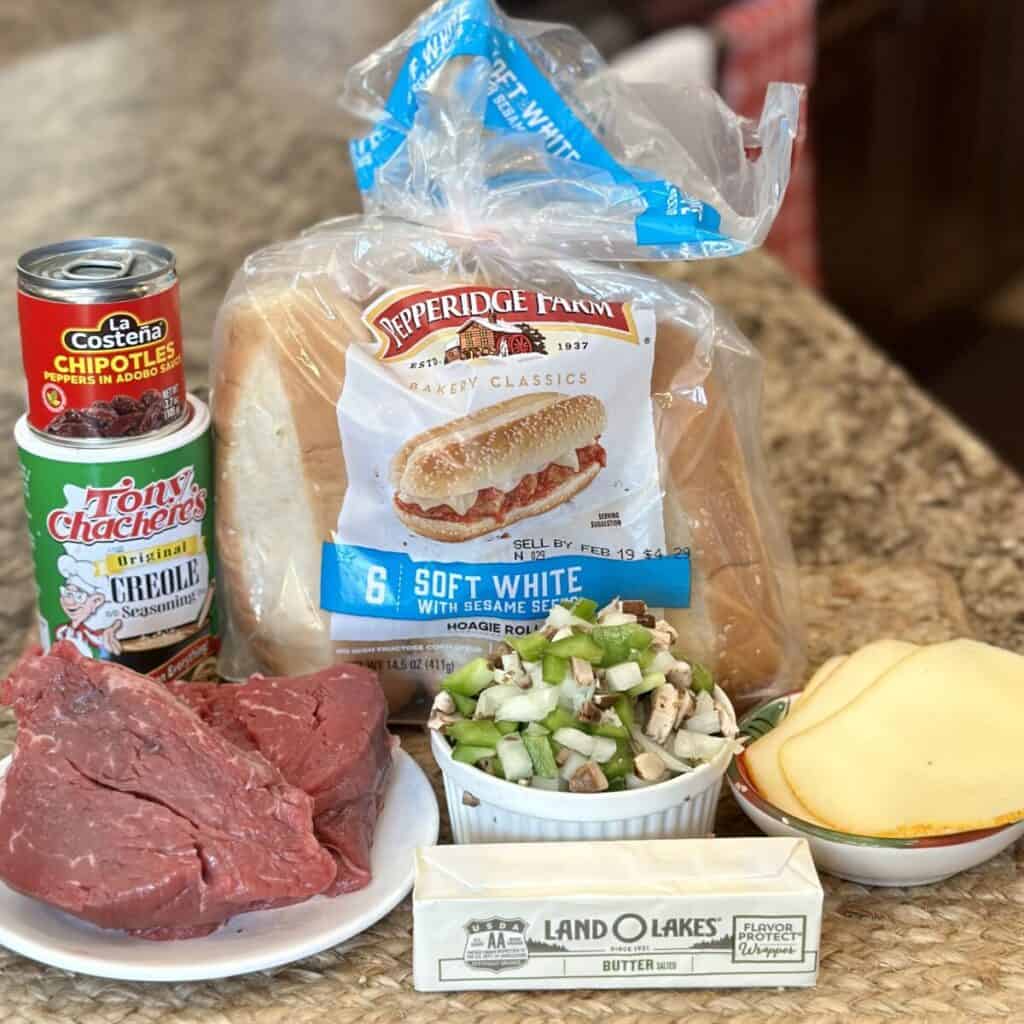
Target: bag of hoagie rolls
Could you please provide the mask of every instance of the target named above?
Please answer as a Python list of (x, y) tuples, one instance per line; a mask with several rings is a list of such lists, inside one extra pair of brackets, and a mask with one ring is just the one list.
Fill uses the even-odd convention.
[[(553, 604), (581, 597), (643, 599), (679, 631), (678, 652), (705, 664), (741, 705), (780, 692), (802, 669), (802, 641), (792, 556), (765, 479), (759, 440), (760, 360), (727, 319), (694, 290), (621, 268), (572, 258), (571, 253), (706, 255), (716, 232), (729, 252), (754, 244), (770, 222), (773, 210), (751, 198), (759, 228), (722, 236), (727, 217), (693, 196), (689, 223), (665, 225), (653, 197), (595, 171), (595, 160), (551, 159), (541, 135), (524, 128), (499, 130), (488, 106), (503, 88), (553, 104), (567, 89), (566, 36), (505, 20), (492, 6), (471, 0), (437, 5), (406, 36), (352, 72), (368, 97), (391, 77), (387, 114), (354, 150), (366, 194), (367, 216), (337, 219), (248, 257), (218, 317), (211, 378), (218, 481), (216, 522), (227, 625), (221, 663), (223, 675), (303, 673), (338, 660), (356, 660), (379, 671), (396, 718), (418, 718), (443, 675), (502, 641), (532, 632)], [(625, 96), (625, 86), (598, 92), (598, 58), (581, 46), (571, 98), (558, 123), (586, 151), (583, 96)], [(773, 192), (765, 175), (790, 152), (777, 125), (770, 152), (732, 175), (754, 194)], [(588, 200), (596, 217), (615, 199), (624, 205), (602, 221), (582, 217)], [(749, 144), (755, 127), (735, 119), (737, 139)], [(627, 143), (606, 129), (601, 144), (620, 151)], [(635, 219), (631, 242), (615, 218)], [(540, 224), (563, 217), (546, 242)], [(776, 204), (786, 177), (772, 179)]]

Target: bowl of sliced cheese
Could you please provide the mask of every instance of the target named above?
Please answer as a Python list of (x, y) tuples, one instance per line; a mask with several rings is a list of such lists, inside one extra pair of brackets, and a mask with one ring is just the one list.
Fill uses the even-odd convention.
[(730, 767), (727, 776), (734, 797), (752, 822), (769, 835), (807, 838), (818, 868), (840, 877), (870, 885), (904, 886), (933, 883), (986, 861), (1024, 835), (1024, 671), (1024, 657), (968, 639), (923, 646), (885, 639), (824, 663), (802, 692), (781, 697), (749, 712), (740, 723), (740, 735), (748, 740), (746, 750)]

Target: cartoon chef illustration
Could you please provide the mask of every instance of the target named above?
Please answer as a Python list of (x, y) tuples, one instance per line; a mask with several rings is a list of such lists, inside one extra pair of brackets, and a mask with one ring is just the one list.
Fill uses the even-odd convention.
[(123, 624), (119, 618), (109, 623), (109, 610), (103, 615), (101, 611), (107, 603), (107, 598), (102, 592), (89, 586), (76, 571), (79, 565), (66, 556), (58, 560), (58, 568), (65, 580), (59, 591), (59, 605), (69, 620), (55, 630), (55, 640), (70, 640), (86, 656), (94, 656), (98, 648), (115, 655), (122, 653), (118, 636)]

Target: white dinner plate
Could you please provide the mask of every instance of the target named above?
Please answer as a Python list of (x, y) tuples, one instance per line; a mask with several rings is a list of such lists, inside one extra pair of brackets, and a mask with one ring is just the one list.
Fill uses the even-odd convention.
[[(383, 917), (409, 893), (414, 879), (414, 852), (417, 847), (436, 843), (439, 825), (438, 805), (427, 777), (409, 754), (399, 749), (381, 815), (378, 820), (372, 853), (372, 883), (361, 891), (333, 898), (317, 897), (292, 907), (237, 916), (212, 935), (199, 939), (159, 942), (134, 938), (122, 932), (101, 929), (12, 890), (0, 883), (0, 943), (17, 953), (56, 967), (111, 979), (170, 982), (221, 978), (274, 967), (309, 956), (357, 935)], [(0, 776), (7, 771), (10, 758), (0, 761)]]

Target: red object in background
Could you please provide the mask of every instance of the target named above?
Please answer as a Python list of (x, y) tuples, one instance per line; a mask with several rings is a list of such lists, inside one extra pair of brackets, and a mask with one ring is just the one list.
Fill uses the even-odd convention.
[[(723, 57), (719, 89), (727, 103), (738, 113), (756, 120), (760, 113), (767, 85), (773, 81), (801, 82), (810, 87), (814, 80), (816, 49), (815, 12), (817, 0), (743, 0), (727, 7), (716, 15), (712, 23), (723, 43)], [(786, 197), (765, 245), (810, 286), (819, 287), (820, 277), (816, 215), (815, 168), (811, 141), (805, 129), (794, 151), (794, 164)]]

